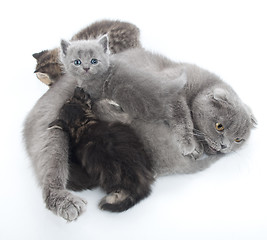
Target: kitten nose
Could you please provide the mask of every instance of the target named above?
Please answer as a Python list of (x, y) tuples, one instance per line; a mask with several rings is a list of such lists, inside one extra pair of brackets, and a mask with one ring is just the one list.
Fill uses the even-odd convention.
[(88, 72), (89, 68), (82, 68), (87, 72)]

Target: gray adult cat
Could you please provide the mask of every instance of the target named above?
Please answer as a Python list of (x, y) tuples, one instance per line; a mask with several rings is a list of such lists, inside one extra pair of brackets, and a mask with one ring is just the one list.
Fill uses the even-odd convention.
[[(215, 157), (207, 157), (199, 161), (194, 161), (203, 155), (203, 149), (207, 155), (217, 155), (234, 151), (241, 146), (248, 137), (251, 129), (256, 121), (249, 109), (239, 98), (232, 88), (221, 80), (217, 76), (194, 65), (174, 62), (162, 56), (140, 49), (133, 49), (108, 57), (108, 39), (104, 37), (99, 41), (61, 42), (62, 54), (62, 60), (67, 72), (77, 79), (80, 86), (90, 93), (91, 97), (99, 100), (106, 98), (115, 101), (132, 120), (131, 124), (144, 142), (149, 152), (153, 157), (155, 169), (158, 174), (181, 173), (188, 173), (197, 171), (205, 168), (215, 161)], [(102, 116), (99, 110), (97, 115)], [(182, 85), (183, 89), (179, 91)]]
[[(161, 56), (144, 51), (131, 51), (121, 56), (121, 62), (128, 57), (127, 67), (134, 69), (143, 68), (148, 72), (156, 72), (166, 74), (171, 73), (170, 69), (178, 67), (178, 71), (182, 66), (187, 75), (187, 83), (178, 95), (184, 97), (189, 109), (192, 110), (192, 118), (195, 128), (201, 131), (200, 138), (201, 143), (206, 142), (206, 149), (216, 150), (210, 143), (209, 139), (220, 143), (221, 138), (227, 136), (231, 141), (231, 149), (241, 146), (248, 136), (253, 123), (250, 112), (228, 85), (224, 83), (216, 76), (204, 70), (192, 65), (180, 64), (175, 63)], [(71, 97), (77, 83), (74, 78), (64, 74), (40, 99), (26, 118), (24, 130), (24, 137), (27, 151), (33, 163), (39, 184), (42, 188), (44, 199), (48, 208), (69, 221), (74, 220), (85, 210), (86, 201), (70, 193), (66, 188), (69, 173), (68, 164), (68, 139), (65, 133), (60, 131), (49, 131), (47, 127), (58, 115), (60, 109), (67, 99)], [(131, 124), (144, 143), (147, 151), (153, 157), (155, 169), (159, 175), (174, 173), (192, 173), (205, 169), (216, 160), (210, 156), (200, 161), (196, 161), (189, 156), (185, 156), (177, 145), (176, 134), (171, 131), (168, 125), (161, 122), (145, 121), (141, 119), (129, 119), (127, 113), (123, 113), (123, 119)], [(97, 109), (100, 117), (108, 119), (110, 116), (113, 120), (120, 119), (121, 111), (115, 111), (107, 105), (104, 99)], [(92, 85), (94, 91), (103, 86), (98, 82)], [(229, 130), (233, 124), (238, 125), (239, 132)], [(217, 121), (224, 125), (224, 130), (217, 132), (214, 128), (222, 129), (223, 127), (216, 123)], [(134, 77), (135, 71), (129, 71), (130, 76)], [(215, 90), (216, 86), (220, 89), (217, 95)], [(181, 114), (187, 105), (181, 107)], [(230, 113), (235, 113), (228, 116), (228, 107)], [(240, 141), (239, 145), (232, 140)], [(216, 152), (220, 153), (219, 146)], [(240, 125), (238, 119), (242, 119)], [(128, 86), (124, 84), (124, 88)], [(221, 94), (224, 92), (229, 94)]]

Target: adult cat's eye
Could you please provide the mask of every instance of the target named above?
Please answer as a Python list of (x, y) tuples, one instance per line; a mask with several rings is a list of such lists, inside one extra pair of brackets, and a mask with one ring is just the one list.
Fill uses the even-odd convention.
[(91, 64), (97, 64), (98, 62), (98, 60), (93, 58), (92, 60), (91, 58)]
[(242, 142), (244, 140), (241, 138), (235, 138), (234, 141), (238, 143)]
[(224, 126), (220, 123), (216, 123), (215, 126), (216, 130), (219, 131), (223, 131), (224, 130)]
[(81, 65), (81, 60), (79, 59), (75, 60), (74, 61), (74, 65), (79, 66), (77, 65)]

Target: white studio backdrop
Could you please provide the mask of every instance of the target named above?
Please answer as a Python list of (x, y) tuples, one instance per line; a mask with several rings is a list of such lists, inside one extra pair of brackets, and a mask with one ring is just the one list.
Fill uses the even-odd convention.
[[(223, 240), (267, 239), (267, 203), (266, 185), (267, 181), (266, 132), (266, 121), (267, 43), (266, 27), (267, 19), (267, 9), (265, 1), (168, 1), (103, 1), (79, 1), (5, 1), (1, 5), (0, 23), (1, 29), (0, 47), (1, 85), (1, 150), (0, 171), (1, 197), (0, 240), (23, 239), (90, 239), (94, 240), (111, 239), (142, 239)], [(240, 96), (252, 109), (259, 122), (257, 129), (253, 130), (251, 137), (244, 148), (237, 152), (226, 156), (208, 169), (200, 173), (189, 175), (176, 175), (160, 178), (154, 184), (151, 196), (126, 212), (117, 214), (100, 211), (96, 206), (104, 194), (100, 189), (78, 193), (88, 201), (87, 211), (75, 222), (67, 224), (64, 220), (54, 215), (46, 209), (29, 160), (24, 148), (21, 134), (25, 117), (38, 99), (48, 88), (34, 76), (35, 61), (31, 54), (42, 50), (57, 47), (62, 38), (67, 39), (84, 27), (100, 19), (117, 19), (133, 23), (140, 28), (142, 45), (146, 48), (165, 55), (173, 60), (194, 63), (217, 74), (232, 86)]]

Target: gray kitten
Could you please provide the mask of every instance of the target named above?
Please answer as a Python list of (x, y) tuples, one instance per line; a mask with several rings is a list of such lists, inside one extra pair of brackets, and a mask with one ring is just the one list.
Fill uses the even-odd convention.
[(134, 68), (129, 67), (127, 62), (120, 62), (120, 58), (109, 57), (108, 50), (108, 40), (106, 35), (98, 40), (69, 42), (62, 40), (61, 44), (62, 50), (61, 58), (67, 74), (70, 74), (77, 79), (79, 85), (89, 92), (92, 98), (96, 100), (107, 98), (112, 100), (119, 104), (123, 111), (128, 114), (131, 119), (139, 119), (150, 122), (159, 122), (168, 126), (172, 131), (177, 133), (177, 144), (183, 145), (182, 149), (186, 149), (184, 153), (185, 155), (194, 153), (196, 147), (188, 147), (190, 143), (182, 141), (183, 135), (177, 122), (177, 101), (179, 94), (179, 90), (186, 84), (186, 76), (182, 68), (170, 70), (168, 72), (160, 71), (150, 71), (150, 69)]
[[(234, 151), (242, 145), (248, 137), (251, 129), (256, 121), (249, 109), (239, 98), (232, 88), (215, 75), (196, 66), (182, 63), (176, 63), (160, 55), (154, 54), (142, 49), (133, 49), (108, 57), (108, 43), (107, 38), (103, 37), (98, 41), (89, 41), (69, 43), (65, 41), (61, 42), (63, 64), (69, 73), (76, 78), (80, 86), (84, 88), (94, 99), (110, 99), (116, 102), (121, 108), (123, 113), (128, 114), (131, 120), (131, 124), (144, 142), (152, 156), (155, 163), (155, 170), (160, 174), (167, 174), (171, 172), (187, 173), (197, 171), (206, 167), (223, 153)], [(203, 151), (210, 157), (203, 158)], [(201, 161), (194, 161), (202, 156)], [(121, 120), (119, 114), (117, 120)], [(217, 155), (214, 159), (211, 155)]]
[[(95, 39), (105, 34), (109, 34), (109, 42), (110, 52), (114, 54), (121, 52), (127, 49), (141, 47), (141, 44), (139, 39), (140, 35), (140, 31), (136, 26), (132, 24), (127, 22), (107, 20), (102, 20), (94, 23), (83, 29), (76, 34), (72, 37), (71, 41), (82, 40)], [(40, 80), (46, 84), (50, 86), (60, 78), (64, 74), (64, 70), (62, 65), (59, 60), (59, 47), (51, 50), (45, 50), (38, 53), (33, 54), (33, 56), (37, 61), (35, 72)]]

